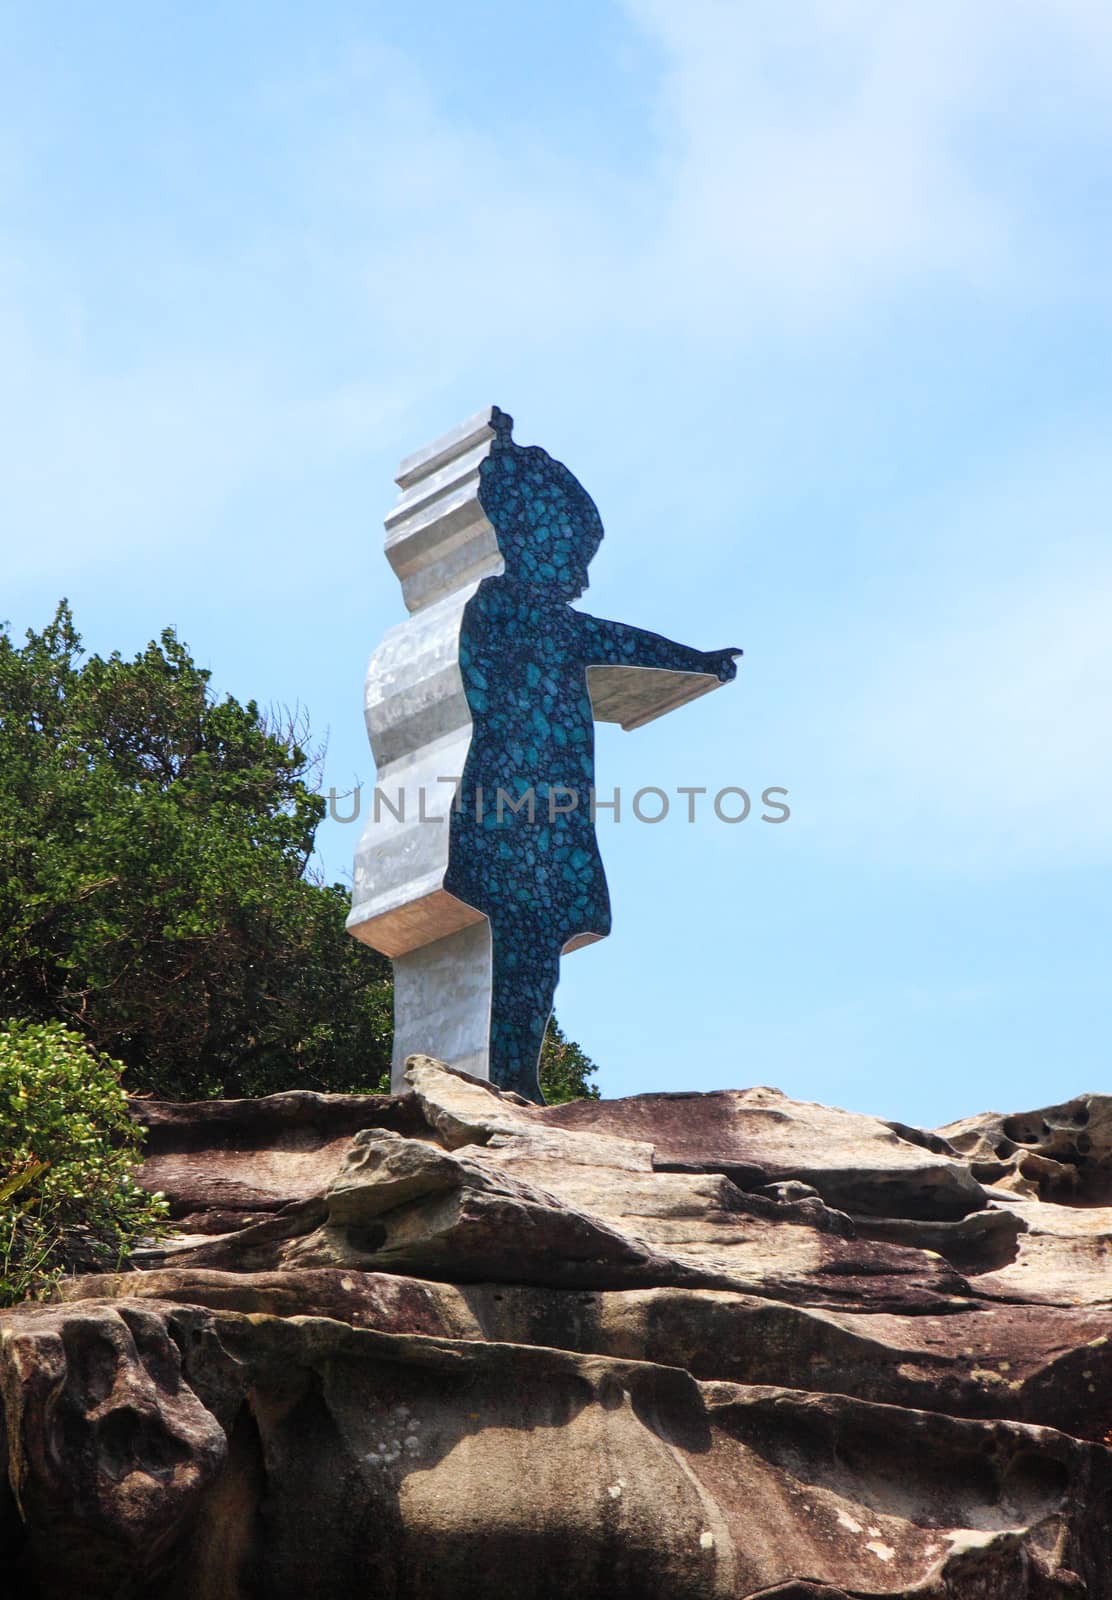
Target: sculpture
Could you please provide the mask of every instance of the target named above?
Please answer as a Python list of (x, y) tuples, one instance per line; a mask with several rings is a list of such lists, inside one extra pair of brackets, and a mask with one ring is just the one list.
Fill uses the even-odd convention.
[(414, 617), (389, 634), (367, 669), (367, 726), (379, 770), (375, 802), (357, 853), (350, 931), (395, 961), (395, 1075), (411, 1052), (426, 1052), (538, 1101), (537, 1064), (563, 955), (610, 932), (609, 897), (594, 828), (594, 720), (611, 720), (633, 728), (736, 676), (735, 649), (701, 652), (640, 629), (573, 610), (604, 531), (595, 504), (573, 475), (541, 449), (514, 443), (511, 418), (494, 406), (401, 466), (402, 503), (387, 522), (387, 552)]

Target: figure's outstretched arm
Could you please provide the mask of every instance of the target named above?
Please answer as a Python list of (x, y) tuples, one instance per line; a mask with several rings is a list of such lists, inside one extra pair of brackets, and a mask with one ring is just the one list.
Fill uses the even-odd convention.
[(733, 647), (705, 652), (681, 644), (646, 630), (576, 612), (582, 657), (587, 665), (611, 665), (660, 669), (672, 671), (709, 674), (724, 682), (732, 681), (736, 674), (735, 658), (743, 652)]

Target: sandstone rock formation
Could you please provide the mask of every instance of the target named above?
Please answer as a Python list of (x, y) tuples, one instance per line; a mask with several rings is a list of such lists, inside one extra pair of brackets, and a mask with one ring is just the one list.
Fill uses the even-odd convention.
[(389, 1600), (486, 1600), (920, 1597), (956, 1600), (1100, 1600), (1112, 1596), (1112, 1104), (1098, 1095), (1023, 1117), (977, 1117), (934, 1134), (790, 1100), (770, 1089), (538, 1107), (415, 1057), (403, 1097), (288, 1094), (261, 1101), (135, 1107), (150, 1131), (143, 1181), (169, 1195), (178, 1230), (143, 1253), (139, 1271), (70, 1280), (56, 1301), (0, 1314), (0, 1571), (25, 1600), (243, 1600), (372, 1595)]

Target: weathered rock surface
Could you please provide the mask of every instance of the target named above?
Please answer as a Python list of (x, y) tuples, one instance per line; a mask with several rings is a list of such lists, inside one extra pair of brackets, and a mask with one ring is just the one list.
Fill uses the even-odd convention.
[(1042, 1111), (1006, 1116), (990, 1113), (967, 1119), (937, 1131), (977, 1174), (996, 1184), (1007, 1178), (1017, 1191), (1068, 1203), (1112, 1204), (1112, 1096), (1091, 1094)]
[(979, 1117), (934, 1134), (793, 1102), (769, 1089), (536, 1108), (416, 1057), (404, 1097), (276, 1096), (267, 1101), (135, 1108), (152, 1129), (143, 1180), (169, 1194), (179, 1232), (145, 1251), (143, 1271), (70, 1279), (54, 1302), (0, 1313), (0, 1569), (27, 1600), (84, 1594), (92, 1600), (301, 1600), (307, 1596), (447, 1597), (844, 1600), (865, 1596), (960, 1600), (1112, 1600), (1112, 1103), (1094, 1095), (1030, 1117)]
[(146, 1188), (169, 1195), (174, 1217), (210, 1231), (235, 1226), (319, 1193), (330, 1181), (354, 1134), (371, 1123), (403, 1132), (424, 1131), (424, 1123), (412, 1097), (348, 1096), (295, 1091), (256, 1100), (184, 1103), (134, 1102), (134, 1108), (147, 1131), (145, 1160), (138, 1176)]
[(776, 1089), (756, 1088), (743, 1091), (642, 1095), (611, 1102), (579, 1101), (546, 1109), (542, 1114), (552, 1126), (652, 1140), (659, 1171), (723, 1172), (745, 1190), (783, 1180), (800, 1180), (814, 1187), (830, 1205), (855, 1214), (953, 1220), (984, 1207), (988, 1202), (974, 1175), (943, 1140), (905, 1128), (902, 1133), (880, 1119), (790, 1100)]

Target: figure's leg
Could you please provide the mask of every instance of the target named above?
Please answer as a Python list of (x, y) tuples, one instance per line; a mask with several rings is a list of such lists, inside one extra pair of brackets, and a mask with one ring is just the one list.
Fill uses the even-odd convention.
[(492, 921), (492, 989), (490, 1031), (490, 1081), (500, 1088), (512, 1090), (536, 1103), (544, 1103), (538, 1080), (539, 1059), (559, 974), (559, 950), (541, 946), (535, 924)]

